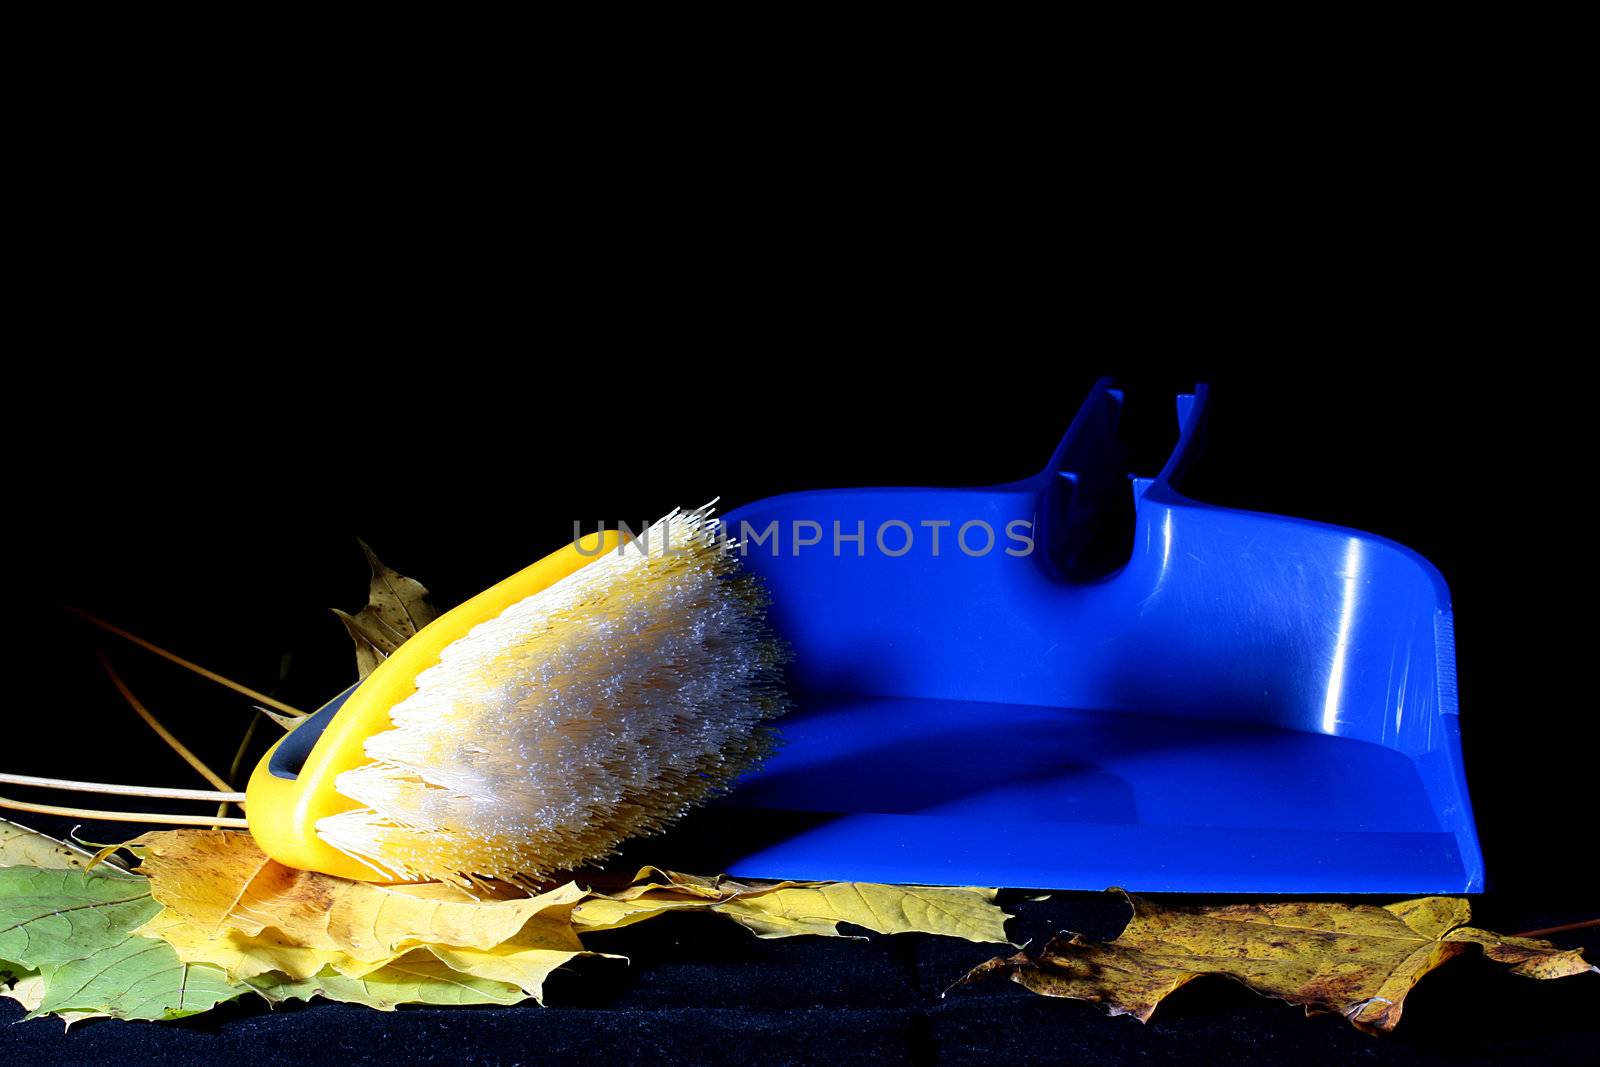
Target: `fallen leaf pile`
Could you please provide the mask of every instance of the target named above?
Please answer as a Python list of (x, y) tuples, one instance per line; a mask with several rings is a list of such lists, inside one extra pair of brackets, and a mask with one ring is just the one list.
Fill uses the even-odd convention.
[(1097, 1002), (1114, 1015), (1128, 1014), (1146, 1022), (1163, 999), (1185, 983), (1207, 974), (1235, 979), (1258, 993), (1304, 1006), (1307, 1013), (1338, 1012), (1361, 1030), (1380, 1034), (1392, 1030), (1399, 1021), (1405, 997), (1419, 979), (1448, 960), (1474, 949), (1528, 978), (1549, 979), (1600, 970), (1586, 961), (1579, 950), (1562, 951), (1547, 941), (1500, 935), (1464, 925), (1470, 919), (1470, 905), (1464, 898), (1428, 897), (1387, 905), (1303, 902), (1254, 903), (1190, 908), (1168, 907), (1123, 893), (1134, 911), (1130, 923), (1116, 939), (1101, 944), (1071, 933), (1058, 936), (1036, 955), (1024, 953), (983, 963), (962, 979), (963, 984), (1002, 974), (1038, 994)]
[(19, 1001), (35, 1016), (55, 1015), (69, 1022), (96, 1017), (155, 1020), (185, 1017), (251, 993), (274, 1003), (317, 996), (389, 1010), (401, 1004), (510, 1004), (540, 997), (549, 973), (578, 957), (603, 955), (585, 949), (579, 935), (623, 927), (675, 911), (696, 910), (722, 915), (765, 937), (837, 933), (840, 922), (882, 933), (921, 932), (1003, 943), (1006, 914), (997, 907), (993, 889), (904, 887), (859, 883), (751, 883), (647, 869), (615, 888), (569, 882), (532, 896), (508, 887), (491, 887), (476, 896), (443, 884), (383, 886), (287, 868), (265, 857), (246, 832), (195, 830), (152, 832), (130, 844), (143, 863), (134, 874), (101, 865), (87, 871), (92, 854), (4, 823), (9, 834), (0, 872), (0, 994)]

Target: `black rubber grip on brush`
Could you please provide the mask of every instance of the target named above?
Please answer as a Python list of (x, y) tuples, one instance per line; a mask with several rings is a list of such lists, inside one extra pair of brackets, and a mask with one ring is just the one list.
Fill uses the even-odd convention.
[(268, 770), (273, 776), (290, 781), (295, 780), (325, 729), (356, 688), (352, 686), (310, 716), (282, 740), (274, 751), (268, 763)]

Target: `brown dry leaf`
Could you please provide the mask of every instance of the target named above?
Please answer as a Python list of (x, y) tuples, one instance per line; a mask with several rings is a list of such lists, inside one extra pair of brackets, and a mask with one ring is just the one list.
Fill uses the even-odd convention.
[(309, 980), (329, 969), (346, 978), (362, 978), (417, 949), (426, 950), (451, 969), (483, 979), (515, 984), (536, 997), (548, 972), (583, 953), (569, 914), (586, 892), (571, 883), (534, 897), (477, 899), (444, 885), (384, 886), (291, 869), (269, 860), (246, 833), (219, 831), (163, 831), (139, 839), (148, 852), (140, 871), (149, 877), (152, 894), (166, 909), (141, 931), (169, 942), (183, 960), (214, 964), (239, 981), (277, 972), (294, 981)]
[(1479, 945), (1489, 958), (1511, 964), (1513, 972), (1536, 978), (1552, 978), (1596, 970), (1577, 950), (1563, 951), (1547, 942), (1499, 935), (1462, 925), (1470, 918), (1470, 905), (1462, 898), (1426, 897), (1385, 906), (1307, 902), (1267, 903), (1188, 908), (1166, 907), (1123, 893), (1135, 912), (1126, 929), (1110, 943), (1095, 943), (1075, 934), (1054, 938), (1037, 957), (1023, 953), (982, 963), (962, 980), (963, 984), (1001, 973), (1036, 993), (1102, 1003), (1112, 1015), (1128, 1014), (1146, 1022), (1165, 996), (1202, 974), (1227, 976), (1262, 994), (1305, 1006), (1307, 1013), (1338, 1012), (1361, 1030), (1376, 1033), (1391, 1031), (1399, 1021), (1405, 997), (1419, 979), (1444, 962)]
[(333, 609), (349, 633), (355, 646), (359, 678), (364, 679), (402, 643), (435, 618), (439, 614), (429, 601), (427, 589), (418, 582), (399, 574), (381, 562), (364, 542), (360, 542), (371, 569), (368, 603), (358, 614), (351, 615), (338, 609)]
[(846, 922), (881, 933), (925, 932), (983, 942), (1005, 942), (1004, 923), (1009, 916), (995, 905), (996, 890), (979, 888), (898, 886), (867, 883), (749, 883), (681, 874), (648, 867), (639, 871), (632, 886), (583, 901), (572, 910), (572, 921), (584, 930), (616, 929), (674, 910), (706, 910), (732, 919), (764, 938), (809, 934), (839, 936), (838, 923)]

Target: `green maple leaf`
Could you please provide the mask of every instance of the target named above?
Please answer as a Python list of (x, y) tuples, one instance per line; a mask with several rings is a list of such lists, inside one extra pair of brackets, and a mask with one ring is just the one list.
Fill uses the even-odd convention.
[(20, 976), (32, 970), (43, 984), (30, 1016), (100, 1014), (129, 1019), (177, 1018), (203, 1011), (246, 992), (248, 987), (232, 985), (221, 969), (202, 964), (184, 964), (166, 942), (133, 934), (161, 910), (144, 880), (118, 874), (25, 867), (0, 867), (0, 968)]
[(30, 970), (79, 960), (120, 943), (161, 910), (161, 905), (151, 898), (147, 884), (140, 880), (80, 870), (46, 869), (31, 867), (0, 867), (0, 960), (10, 961)]
[(157, 938), (132, 937), (83, 959), (40, 969), (46, 987), (41, 1002), (29, 1017), (70, 1012), (95, 1012), (125, 1019), (153, 1020), (176, 1019), (201, 1012), (246, 993), (248, 988), (230, 983), (221, 968), (181, 962), (172, 947)]

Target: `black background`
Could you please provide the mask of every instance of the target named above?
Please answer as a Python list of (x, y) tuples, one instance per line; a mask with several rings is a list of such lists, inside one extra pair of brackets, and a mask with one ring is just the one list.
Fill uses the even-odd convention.
[[(1173, 436), (1171, 394), (1203, 380), (1215, 385), (1209, 448), (1183, 488), (1199, 499), (1346, 524), (1400, 540), (1438, 564), (1454, 594), (1464, 751), (1491, 887), (1475, 905), (1482, 925), (1513, 931), (1592, 917), (1593, 654), (1589, 416), (1580, 276), (1562, 267), (1561, 171), (1515, 117), (1486, 106), (1336, 134), (1323, 103), (1230, 136), (1206, 113), (1167, 115), (1063, 166), (1061, 115), (1038, 127), (953, 104), (917, 125), (893, 108), (862, 117), (862, 130), (793, 141), (748, 124), (722, 166), (661, 114), (594, 134), (628, 158), (570, 151), (558, 176), (527, 171), (525, 139), (460, 132), (433, 114), (426, 163), (411, 149), (408, 113), (390, 154), (344, 130), (277, 136), (241, 113), (164, 138), (107, 99), (71, 131), (94, 165), (42, 152), (22, 212), (36, 229), (22, 257), (24, 341), (6, 393), (13, 656), (0, 768), (21, 773), (180, 785), (200, 784), (119, 702), (92, 655), (100, 641), (144, 700), (214, 765), (229, 762), (248, 703), (85, 628), (56, 607), (73, 603), (300, 707), (316, 705), (354, 678), (348, 640), (327, 607), (359, 608), (367, 579), (357, 535), (449, 606), (560, 545), (576, 519), (644, 518), (720, 495), (726, 508), (787, 489), (874, 484), (973, 485), (1022, 477), (1040, 467), (1097, 374), (1122, 375), (1130, 391), (1129, 442), (1142, 473), (1153, 473)], [(606, 936), (633, 962), (588, 961), (551, 981), (547, 1008), (373, 1011), (324, 1003), (269, 1012), (232, 1005), (173, 1025), (90, 1023), (64, 1037), (53, 1020), (0, 1027), (0, 1049), (20, 1063), (138, 1060), (514, 1063), (605, 1056), (698, 1062), (1019, 1062), (1252, 1060), (1577, 1061), (1596, 1043), (1595, 976), (1533, 984), (1468, 960), (1427, 979), (1388, 1040), (1205, 980), (1182, 990), (1147, 1027), (1001, 984), (940, 994), (992, 948), (918, 937), (769, 942), (687, 915)], [(1065, 928), (1111, 937), (1120, 913), (1094, 893), (1031, 901), (1007, 894), (1019, 942)], [(1487, 123), (1528, 173), (1490, 173)], [(85, 822), (84, 837), (112, 841), (127, 828)], [(73, 821), (20, 815), (21, 821), (64, 834)]]

